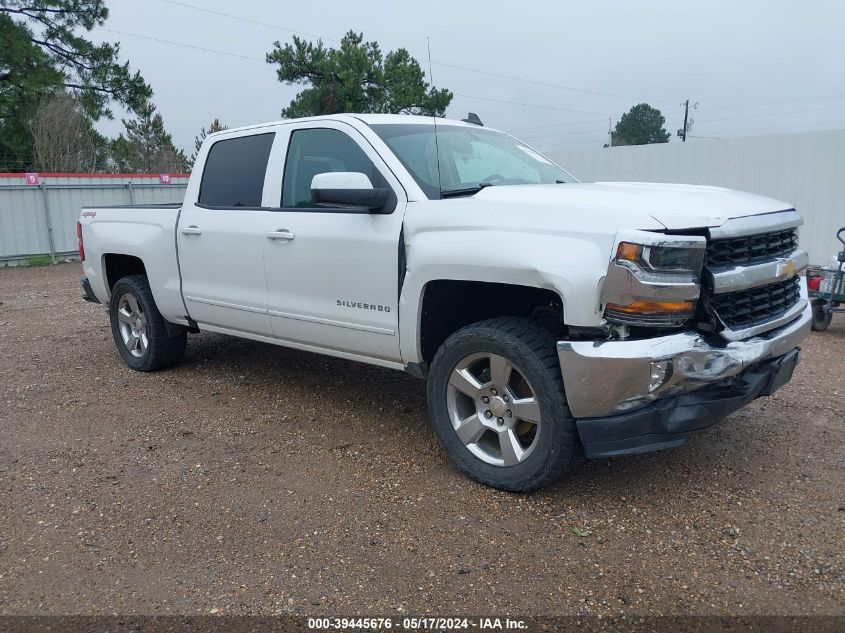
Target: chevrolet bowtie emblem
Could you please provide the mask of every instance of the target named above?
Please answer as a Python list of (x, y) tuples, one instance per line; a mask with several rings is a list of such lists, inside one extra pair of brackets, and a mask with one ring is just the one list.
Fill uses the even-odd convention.
[(796, 269), (796, 265), (794, 261), (790, 259), (788, 260), (785, 259), (778, 262), (777, 273), (778, 277), (785, 277), (794, 275)]

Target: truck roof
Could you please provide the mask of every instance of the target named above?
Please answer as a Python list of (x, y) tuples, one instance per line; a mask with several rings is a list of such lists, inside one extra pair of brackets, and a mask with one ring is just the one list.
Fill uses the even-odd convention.
[[(209, 135), (209, 137), (236, 132), (254, 130), (273, 125), (288, 123), (294, 123), (311, 121), (332, 120), (349, 121), (349, 119), (356, 119), (368, 125), (397, 124), (411, 124), (430, 125), (433, 117), (427, 116), (399, 114), (372, 114), (350, 113), (333, 114), (291, 119), (286, 119), (232, 128)], [(477, 128), (478, 126), (458, 120), (445, 118), (437, 118), (438, 125), (450, 125)]]
[[(429, 116), (398, 114), (361, 114), (355, 113), (341, 115), (359, 119), (368, 125), (395, 124), (420, 124), (431, 125), (433, 117)], [(472, 124), (457, 120), (444, 118), (438, 118), (438, 123), (452, 125), (478, 127)]]

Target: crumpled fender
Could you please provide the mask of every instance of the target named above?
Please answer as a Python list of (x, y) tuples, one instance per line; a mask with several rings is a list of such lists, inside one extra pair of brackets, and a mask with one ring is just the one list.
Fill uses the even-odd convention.
[(413, 232), (406, 227), (406, 273), (399, 303), (400, 333), (414, 332), (414, 336), (401, 336), (400, 344), (403, 363), (413, 363), (421, 361), (419, 337), (424, 290), (427, 283), (436, 280), (463, 280), (521, 285), (552, 290), (560, 296), (564, 307), (564, 319), (568, 325), (597, 326), (601, 324), (600, 305), (601, 282), (606, 271), (614, 236), (613, 230), (601, 235), (577, 236), (522, 229), (517, 232), (509, 228), (490, 227), (478, 230), (451, 228)]

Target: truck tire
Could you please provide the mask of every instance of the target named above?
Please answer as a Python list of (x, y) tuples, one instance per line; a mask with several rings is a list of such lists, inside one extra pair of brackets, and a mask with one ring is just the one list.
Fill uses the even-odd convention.
[(427, 384), (428, 405), (433, 426), (444, 448), (460, 470), (483, 484), (512, 492), (530, 492), (550, 484), (572, 467), (581, 452), (575, 421), (568, 408), (554, 339), (546, 329), (527, 318), (504, 317), (482, 321), (465, 327), (450, 336), (442, 345), (432, 361)]
[(112, 332), (116, 346), (125, 363), (133, 370), (147, 372), (169, 367), (182, 361), (186, 347), (187, 331), (170, 337), (164, 320), (155, 303), (146, 275), (138, 275), (126, 276), (118, 280), (114, 286), (109, 306), (109, 310)]
[(815, 299), (811, 302), (812, 308), (812, 331), (824, 331), (828, 328), (832, 321), (832, 312), (827, 312), (827, 301), (819, 299)]

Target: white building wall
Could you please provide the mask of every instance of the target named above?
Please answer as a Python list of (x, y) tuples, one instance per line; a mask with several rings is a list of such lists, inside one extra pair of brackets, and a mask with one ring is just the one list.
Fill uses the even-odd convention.
[(843, 247), (835, 238), (836, 231), (845, 225), (845, 129), (766, 136), (746, 137), (717, 140), (691, 140), (686, 143), (674, 142), (649, 145), (586, 149), (560, 149), (547, 154), (583, 181), (637, 181), (717, 185), (761, 194), (790, 203), (803, 215), (804, 225), (800, 231), (800, 242), (814, 264), (825, 264)]

